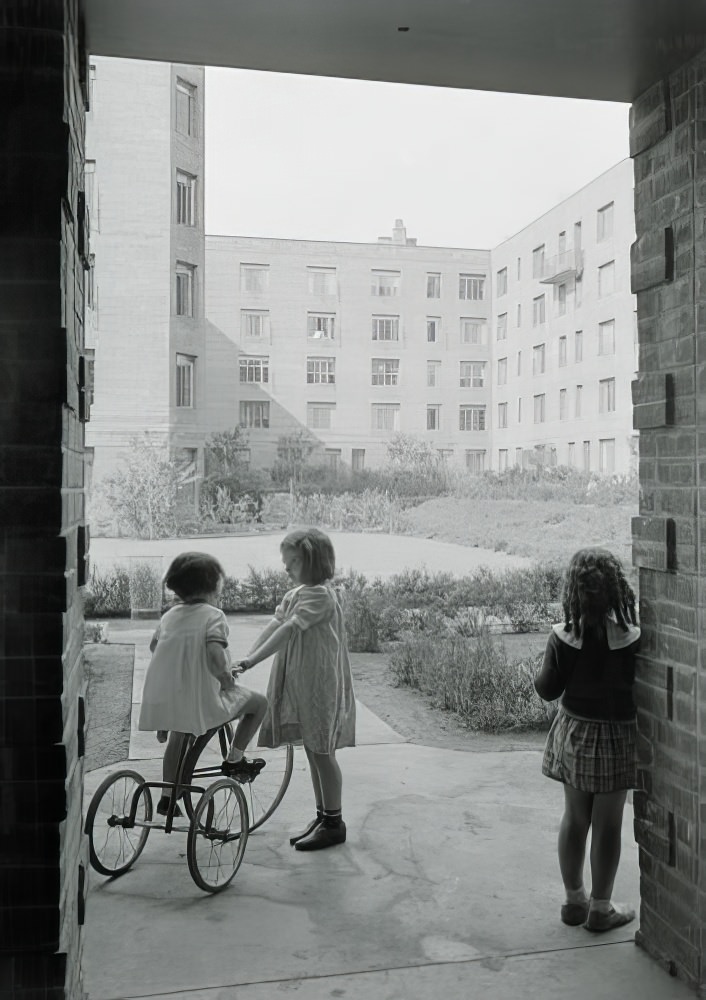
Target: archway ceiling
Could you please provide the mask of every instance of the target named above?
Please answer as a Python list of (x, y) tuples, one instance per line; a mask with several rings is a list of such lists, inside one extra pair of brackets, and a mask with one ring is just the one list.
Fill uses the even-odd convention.
[(450, 87), (628, 102), (706, 46), (706, 0), (83, 0), (88, 51), (100, 55)]

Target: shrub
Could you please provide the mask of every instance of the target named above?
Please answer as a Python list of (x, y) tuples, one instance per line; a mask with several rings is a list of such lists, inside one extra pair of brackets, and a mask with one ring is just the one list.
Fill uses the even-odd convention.
[(639, 485), (637, 474), (605, 476), (584, 472), (565, 466), (537, 466), (531, 469), (510, 468), (500, 473), (487, 471), (478, 475), (454, 474), (449, 476), (449, 487), (456, 496), (486, 500), (560, 501), (565, 503), (610, 506), (624, 504), (638, 505)]
[(163, 602), (163, 590), (161, 564), (161, 560), (152, 561), (147, 558), (143, 560), (137, 559), (130, 562), (128, 570), (130, 609), (137, 609), (150, 610), (161, 609)]
[(276, 570), (266, 569), (262, 571), (258, 571), (250, 564), (246, 579), (239, 584), (239, 591), (242, 608), (252, 611), (273, 612), (286, 592), (292, 587), (285, 570)]
[(84, 594), (84, 614), (86, 618), (121, 617), (130, 617), (130, 590), (129, 575), (127, 569), (121, 566), (116, 566), (102, 574), (94, 568)]
[(401, 526), (401, 504), (394, 495), (376, 490), (365, 490), (361, 493), (346, 492), (338, 494), (313, 493), (309, 494), (299, 493), (295, 495), (291, 516), (293, 521), (304, 524), (312, 524), (335, 529), (354, 531), (371, 531), (380, 530), (394, 532)]
[(549, 728), (549, 715), (544, 704), (534, 690), (533, 679), (539, 667), (540, 657), (509, 663), (503, 644), (494, 642), (485, 629), (473, 639), (457, 637), (445, 638), (421, 636), (408, 637), (390, 655), (390, 668), (399, 686), (407, 685), (428, 695), (435, 707), (454, 712), (471, 728), (486, 732)]

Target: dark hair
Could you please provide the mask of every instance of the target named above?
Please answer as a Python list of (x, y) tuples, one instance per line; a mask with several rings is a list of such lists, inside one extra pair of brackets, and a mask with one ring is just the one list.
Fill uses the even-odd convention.
[(217, 588), (221, 579), (225, 578), (225, 572), (219, 561), (209, 554), (200, 552), (185, 552), (177, 556), (170, 565), (165, 575), (164, 581), (167, 587), (176, 593), (178, 597), (184, 600), (213, 593)]
[(296, 551), (302, 561), (302, 580), (309, 585), (317, 585), (333, 578), (335, 571), (335, 553), (329, 537), (323, 532), (316, 528), (307, 528), (293, 531), (288, 534), (281, 543), (280, 550), (288, 549)]
[(585, 548), (576, 552), (570, 562), (564, 581), (562, 595), (562, 604), (564, 615), (564, 628), (566, 632), (573, 631), (574, 637), (579, 638), (585, 628), (602, 632), (605, 617), (612, 611), (620, 627), (627, 632), (629, 623), (636, 624), (635, 595), (625, 576), (619, 560), (605, 548)]

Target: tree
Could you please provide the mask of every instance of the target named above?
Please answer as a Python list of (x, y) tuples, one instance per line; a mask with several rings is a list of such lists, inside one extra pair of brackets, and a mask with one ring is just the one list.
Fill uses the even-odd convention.
[(236, 477), (246, 470), (248, 464), (245, 456), (247, 451), (249, 441), (247, 431), (237, 426), (231, 430), (214, 433), (205, 443), (204, 448), (206, 475), (210, 477), (223, 478)]
[(116, 472), (102, 481), (97, 488), (109, 506), (121, 527), (134, 536), (151, 539), (176, 535), (178, 524), (178, 504), (177, 495), (184, 476), (178, 465), (170, 456), (166, 447), (156, 444), (146, 432), (142, 438), (136, 437), (129, 442), (129, 451), (124, 455)]
[(277, 458), (272, 470), (272, 476), (275, 482), (283, 483), (291, 479), (296, 484), (301, 484), (303, 471), (317, 447), (317, 442), (307, 431), (300, 429), (286, 435), (280, 436), (277, 443)]

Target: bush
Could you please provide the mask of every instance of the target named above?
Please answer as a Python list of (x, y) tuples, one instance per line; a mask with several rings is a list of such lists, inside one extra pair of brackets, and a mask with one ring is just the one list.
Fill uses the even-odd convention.
[(130, 617), (130, 583), (127, 568), (120, 566), (116, 566), (102, 574), (94, 568), (84, 594), (84, 616), (87, 618)]
[(584, 472), (565, 466), (538, 466), (532, 469), (511, 468), (501, 473), (488, 471), (479, 475), (453, 474), (449, 480), (450, 490), (458, 497), (492, 500), (556, 501), (574, 504), (591, 504), (601, 506), (631, 504), (638, 507), (639, 485), (637, 474), (605, 476)]
[(259, 572), (250, 564), (247, 578), (240, 583), (238, 588), (241, 602), (241, 608), (256, 612), (273, 612), (291, 586), (288, 576), (284, 570), (279, 571), (267, 569)]
[(534, 689), (533, 679), (539, 667), (541, 657), (526, 659), (516, 663), (509, 663), (503, 645), (493, 641), (485, 629), (477, 637), (470, 639), (458, 637), (450, 638), (415, 636), (405, 639), (390, 655), (390, 668), (398, 685), (407, 685), (429, 696), (435, 707), (456, 713), (470, 728), (486, 732), (548, 728), (550, 714)]
[(294, 522), (350, 531), (380, 531), (395, 532), (401, 525), (401, 504), (394, 495), (376, 490), (365, 490), (361, 493), (346, 492), (338, 494), (312, 493), (299, 493), (295, 495), (291, 517)]

